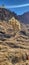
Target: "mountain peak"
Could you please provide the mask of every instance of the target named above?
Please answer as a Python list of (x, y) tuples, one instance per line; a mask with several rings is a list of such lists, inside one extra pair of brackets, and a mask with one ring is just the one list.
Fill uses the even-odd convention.
[(0, 8), (0, 20), (3, 21), (3, 20), (8, 21), (13, 17), (19, 21), (20, 21), (26, 24), (29, 24), (29, 12), (27, 12), (22, 15), (17, 15), (16, 13), (12, 12), (9, 10), (4, 8)]
[(17, 15), (13, 12), (12, 12), (9, 10), (4, 8), (0, 8), (0, 20), (3, 20), (7, 21), (13, 17), (14, 16), (17, 20)]
[(29, 12), (24, 13), (23, 15), (19, 16), (19, 20), (24, 23), (27, 24), (29, 24)]

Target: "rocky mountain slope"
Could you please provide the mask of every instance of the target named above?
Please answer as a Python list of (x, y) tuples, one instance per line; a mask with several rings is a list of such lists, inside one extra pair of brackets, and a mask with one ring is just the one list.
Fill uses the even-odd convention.
[(7, 21), (13, 17), (14, 16), (17, 20), (18, 16), (13, 12), (11, 12), (11, 11), (4, 8), (0, 8), (0, 20), (4, 20)]
[(29, 12), (27, 12), (22, 15), (20, 15), (18, 16), (20, 21), (26, 24), (29, 24)]
[[(19, 21), (18, 22), (18, 18), (17, 20), (16, 18), (12, 16), (13, 17), (9, 18), (9, 20), (2, 19), (0, 18), (1, 19), (0, 22), (0, 65), (29, 65), (29, 24), (26, 24), (26, 25), (23, 23)], [(1, 13), (3, 16), (2, 12)], [(0, 8), (0, 10), (1, 10), (1, 9)], [(5, 12), (5, 9), (4, 10)], [(8, 16), (8, 13), (7, 14)], [(10, 16), (10, 15), (9, 14), (9, 16)], [(7, 17), (7, 16), (6, 15), (6, 17)], [(5, 18), (5, 17), (4, 16), (4, 18)]]
[(0, 20), (4, 20), (8, 22), (12, 17), (16, 17), (14, 18), (16, 19), (22, 22), (22, 23), (29, 24), (29, 12), (27, 12), (21, 15), (17, 15), (16, 13), (12, 12), (9, 10), (4, 8), (0, 8)]

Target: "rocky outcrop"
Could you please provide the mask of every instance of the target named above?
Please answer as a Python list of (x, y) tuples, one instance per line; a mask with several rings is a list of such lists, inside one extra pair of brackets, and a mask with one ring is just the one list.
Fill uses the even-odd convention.
[(17, 31), (21, 30), (21, 25), (20, 21), (19, 21), (13, 17), (9, 20), (8, 24), (9, 23), (11, 25), (13, 26), (11, 27), (15, 28), (13, 29)]

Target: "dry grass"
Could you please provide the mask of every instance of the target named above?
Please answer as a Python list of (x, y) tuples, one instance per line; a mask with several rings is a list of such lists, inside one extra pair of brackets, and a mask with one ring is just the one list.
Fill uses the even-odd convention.
[(4, 20), (4, 22), (0, 22), (0, 65), (29, 65), (29, 36), (24, 34), (20, 33), (20, 30), (21, 28), (21, 32), (22, 31), (21, 27), (17, 32), (17, 30), (14, 30), (13, 26), (8, 23), (7, 24)]

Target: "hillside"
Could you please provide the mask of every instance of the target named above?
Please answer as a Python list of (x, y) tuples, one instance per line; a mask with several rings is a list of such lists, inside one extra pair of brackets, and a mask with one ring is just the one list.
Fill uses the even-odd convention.
[(19, 20), (24, 23), (27, 24), (29, 24), (29, 12), (27, 12), (23, 14), (18, 16)]
[[(3, 20), (0, 18), (0, 65), (29, 65), (29, 24), (25, 24), (19, 21), (21, 21), (16, 18), (14, 16), (12, 16), (12, 14), (11, 15), (12, 17), (10, 18), (10, 17), (8, 17), (9, 18), (9, 20), (6, 20), (4, 19), (5, 17), (4, 17)], [(8, 11), (8, 12), (6, 11), (6, 9), (3, 10), (7, 12), (7, 16), (6, 16), (6, 19), (7, 19), (7, 16), (10, 16), (10, 15), (8, 15), (8, 12), (10, 13), (10, 11)], [(3, 15), (4, 12), (3, 13), (1, 12), (2, 15)], [(1, 10), (1, 9), (0, 9)], [(5, 13), (6, 14), (6, 13)], [(1, 17), (2, 17), (2, 16)]]
[(0, 8), (0, 20), (3, 20), (7, 21), (13, 17), (14, 16), (17, 20), (17, 15), (13, 12), (11, 12), (11, 11), (4, 8)]
[(27, 12), (21, 15), (17, 15), (16, 13), (12, 12), (9, 10), (4, 8), (0, 8), (0, 20), (4, 20), (8, 22), (12, 17), (16, 17), (14, 18), (16, 19), (22, 22), (22, 23), (29, 24), (29, 12)]

